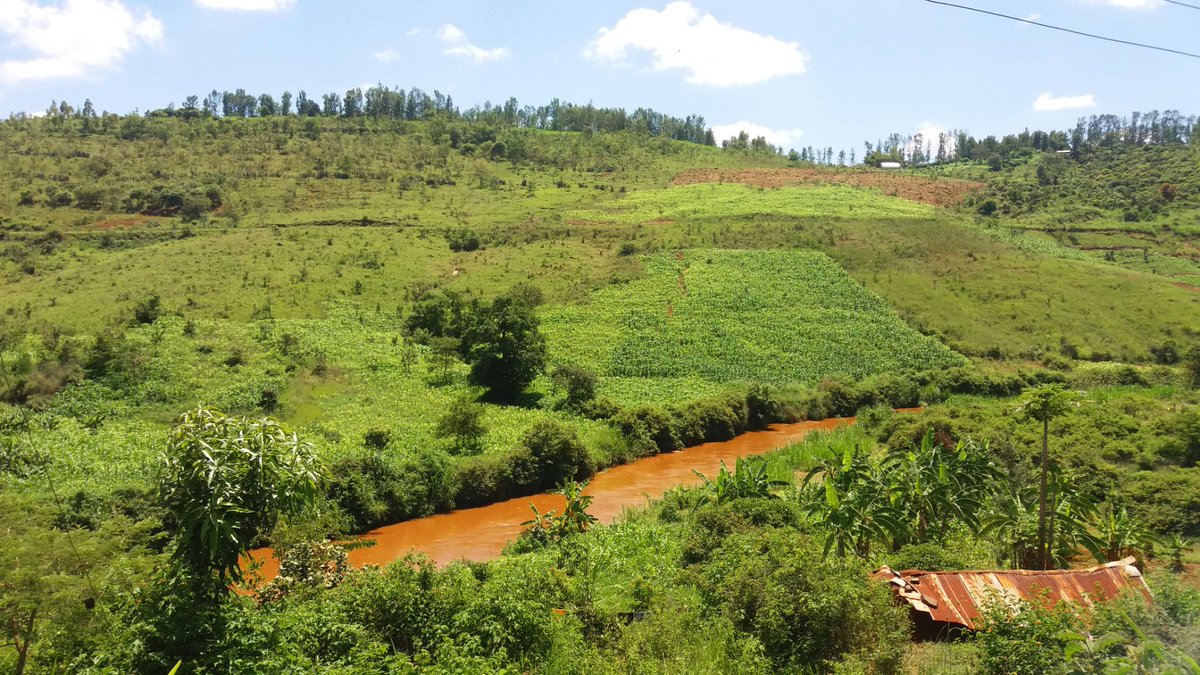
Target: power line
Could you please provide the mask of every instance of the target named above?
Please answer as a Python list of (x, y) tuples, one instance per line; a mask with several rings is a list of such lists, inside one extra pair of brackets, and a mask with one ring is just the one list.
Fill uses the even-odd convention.
[[(1165, 52), (1192, 58), (1200, 59), (1200, 54), (1187, 52), (1163, 47), (1103, 36), (1053, 25), (1039, 22), (1031, 19), (1022, 18), (969, 6), (957, 4), (940, 0), (924, 0), (933, 4), (946, 6), (998, 17), (1091, 38), (1132, 46)], [(1185, 3), (1174, 3), (1182, 5)]]
[(1200, 10), (1200, 5), (1196, 5), (1183, 2), (1176, 0), (1162, 0), (1165, 2), (1175, 5), (1196, 10)]

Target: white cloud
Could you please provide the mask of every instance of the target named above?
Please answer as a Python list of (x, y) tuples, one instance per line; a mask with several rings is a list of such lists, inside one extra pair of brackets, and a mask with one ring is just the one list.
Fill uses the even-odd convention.
[[(919, 148), (922, 153), (929, 151), (930, 159), (936, 159), (941, 141), (941, 134), (947, 134), (945, 151), (950, 155), (954, 155), (957, 139), (946, 130), (942, 125), (932, 122), (923, 122), (915, 133), (921, 135), (921, 147)], [(915, 142), (908, 144), (907, 151), (911, 153), (914, 148)]]
[(1061, 96), (1056, 97), (1046, 92), (1042, 92), (1033, 103), (1033, 110), (1041, 112), (1094, 107), (1096, 103), (1093, 95)]
[(790, 147), (798, 141), (804, 133), (802, 129), (774, 129), (747, 121), (740, 121), (730, 124), (711, 126), (715, 140), (719, 143), (735, 137), (743, 130), (752, 139), (762, 136), (771, 144), (777, 146)]
[(70, 78), (90, 75), (117, 66), (126, 54), (142, 44), (162, 41), (163, 23), (144, 9), (135, 15), (120, 0), (67, 0), (62, 6), (44, 6), (33, 0), (0, 0), (0, 33), (11, 36), (11, 44), (29, 51), (28, 58), (0, 62), (0, 81), (12, 83), (33, 80)]
[(1039, 13), (1034, 12), (1024, 17), (1024, 21), (1036, 21), (1038, 20), (1043, 16)]
[(653, 54), (653, 69), (658, 72), (679, 69), (687, 72), (685, 80), (693, 84), (721, 87), (754, 84), (778, 77), (805, 72), (808, 56), (796, 43), (788, 42), (723, 23), (685, 1), (671, 2), (662, 12), (643, 8), (630, 11), (611, 28), (602, 28), (583, 53), (586, 57), (596, 61), (623, 64), (629, 50), (641, 50)]
[(438, 37), (446, 46), (442, 53), (452, 56), (458, 56), (477, 63), (484, 63), (488, 61), (503, 59), (510, 55), (510, 51), (504, 47), (499, 47), (491, 49), (485, 49), (472, 44), (464, 33), (457, 27), (451, 24), (445, 24), (437, 32)]
[(202, 7), (210, 9), (249, 11), (277, 11), (287, 9), (295, 4), (295, 0), (195, 0), (196, 4)]
[(398, 51), (391, 49), (385, 49), (373, 53), (372, 55), (374, 59), (383, 63), (393, 63), (400, 60), (402, 57)]

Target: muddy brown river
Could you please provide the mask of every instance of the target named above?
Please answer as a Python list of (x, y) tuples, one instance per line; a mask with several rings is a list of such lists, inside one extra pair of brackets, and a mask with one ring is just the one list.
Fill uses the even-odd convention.
[[(524, 522), (532, 518), (531, 503), (540, 511), (561, 510), (565, 500), (560, 495), (541, 494), (513, 499), (481, 507), (458, 510), (381, 527), (357, 537), (376, 541), (376, 545), (349, 551), (351, 565), (385, 565), (412, 551), (422, 552), (440, 566), (459, 560), (485, 561), (499, 556), (505, 545), (519, 536)], [(589, 510), (602, 523), (610, 523), (625, 510), (642, 506), (677, 485), (693, 485), (700, 482), (694, 471), (714, 477), (723, 461), (731, 469), (738, 458), (761, 454), (784, 447), (817, 430), (828, 430), (853, 422), (853, 417), (773, 425), (766, 430), (749, 432), (728, 441), (708, 443), (610, 468), (595, 475), (585, 491), (593, 500)], [(250, 553), (257, 560), (263, 560), (262, 576), (268, 580), (277, 575), (278, 563), (269, 548)]]

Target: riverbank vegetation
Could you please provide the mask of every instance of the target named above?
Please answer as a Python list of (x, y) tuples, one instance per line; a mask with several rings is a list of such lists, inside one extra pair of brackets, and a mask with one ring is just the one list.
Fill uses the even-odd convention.
[[(774, 153), (706, 142), (702, 120), (561, 105), (509, 115), (509, 106), (461, 112), (434, 96), (408, 113), (388, 90), (349, 114), (213, 114), (202, 106), (123, 117), (67, 113), (1, 122), (0, 221), (0, 517), (7, 544), (0, 553), (1, 668), (27, 672), (185, 672), (619, 672), (738, 671), (931, 672), (1088, 670), (1138, 657), (1163, 670), (1198, 650), (1194, 538), (1200, 535), (1200, 296), (1186, 279), (1196, 195), (1181, 168), (1196, 149), (1187, 142), (1096, 148), (1065, 158), (1043, 148), (1006, 154), (997, 170), (986, 155), (887, 176), (904, 190), (797, 163)], [(1055, 567), (1132, 554), (1150, 567), (1157, 605), (1081, 613), (1030, 608), (1025, 622), (1000, 616), (972, 642), (909, 648), (907, 618), (867, 573), (882, 564), (930, 569), (1037, 566), (1045, 553)], [(578, 499), (568, 525), (542, 513), (502, 559), (440, 568), (413, 556), (379, 570), (348, 570), (339, 540), (384, 524), (554, 489)], [(615, 465), (783, 422), (857, 415), (860, 424), (717, 472), (609, 525), (591, 524), (576, 483)], [(229, 593), (238, 553), (269, 542), (284, 556), (284, 578), (254, 592)], [(1038, 526), (1043, 424), (1023, 412), (1023, 394), (1048, 385), (1072, 394), (1046, 424), (1048, 528)], [(1092, 234), (1155, 241), (1138, 264), (1121, 249), (1089, 248)], [(1173, 191), (1147, 192), (1149, 171), (1165, 171)], [(1120, 178), (1132, 186), (1118, 204), (1100, 187)], [(1078, 198), (1049, 199), (1053, 179)]]

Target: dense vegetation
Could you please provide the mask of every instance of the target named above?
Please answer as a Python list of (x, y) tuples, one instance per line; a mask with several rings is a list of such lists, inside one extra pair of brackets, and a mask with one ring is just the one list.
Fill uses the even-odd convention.
[[(911, 174), (858, 182), (831, 171), (766, 188), (755, 181), (796, 163), (748, 142), (715, 147), (701, 120), (573, 106), (457, 108), (442, 96), (382, 89), (285, 102), (237, 91), (138, 116), (97, 115), (90, 107), (0, 123), (0, 311), (0, 485), (2, 668), (20, 671), (183, 672), (630, 672), (729, 671), (1094, 672), (1104, 667), (1185, 668), (1200, 644), (1192, 537), (1200, 536), (1200, 295), (1188, 279), (1197, 234), (1194, 136), (1157, 118), (1142, 142), (1124, 142), (1127, 125), (1060, 157), (1050, 136), (1015, 142), (999, 163), (976, 149)], [(1031, 607), (1017, 619), (998, 613), (974, 639), (958, 645), (908, 646), (906, 616), (867, 574), (874, 567), (1070, 566), (1131, 553), (1151, 567), (1155, 607), (1128, 602), (1087, 612)], [(860, 425), (727, 468), (609, 526), (593, 522), (578, 483), (609, 466), (787, 421), (857, 414)], [(384, 524), (557, 488), (568, 502), (562, 513), (538, 513), (502, 559), (438, 568), (416, 555), (379, 570), (349, 570), (339, 538)], [(282, 578), (250, 594), (230, 592), (245, 549), (268, 542), (283, 556)], [(904, 199), (952, 176), (985, 183), (958, 205), (965, 182), (926, 203)], [(736, 183), (671, 184), (686, 169), (738, 169)], [(1095, 248), (1091, 235), (1145, 241), (1136, 261), (1122, 248)], [(1039, 414), (1031, 402), (1050, 391), (1062, 401)], [(921, 415), (892, 415), (891, 408), (920, 406)]]

